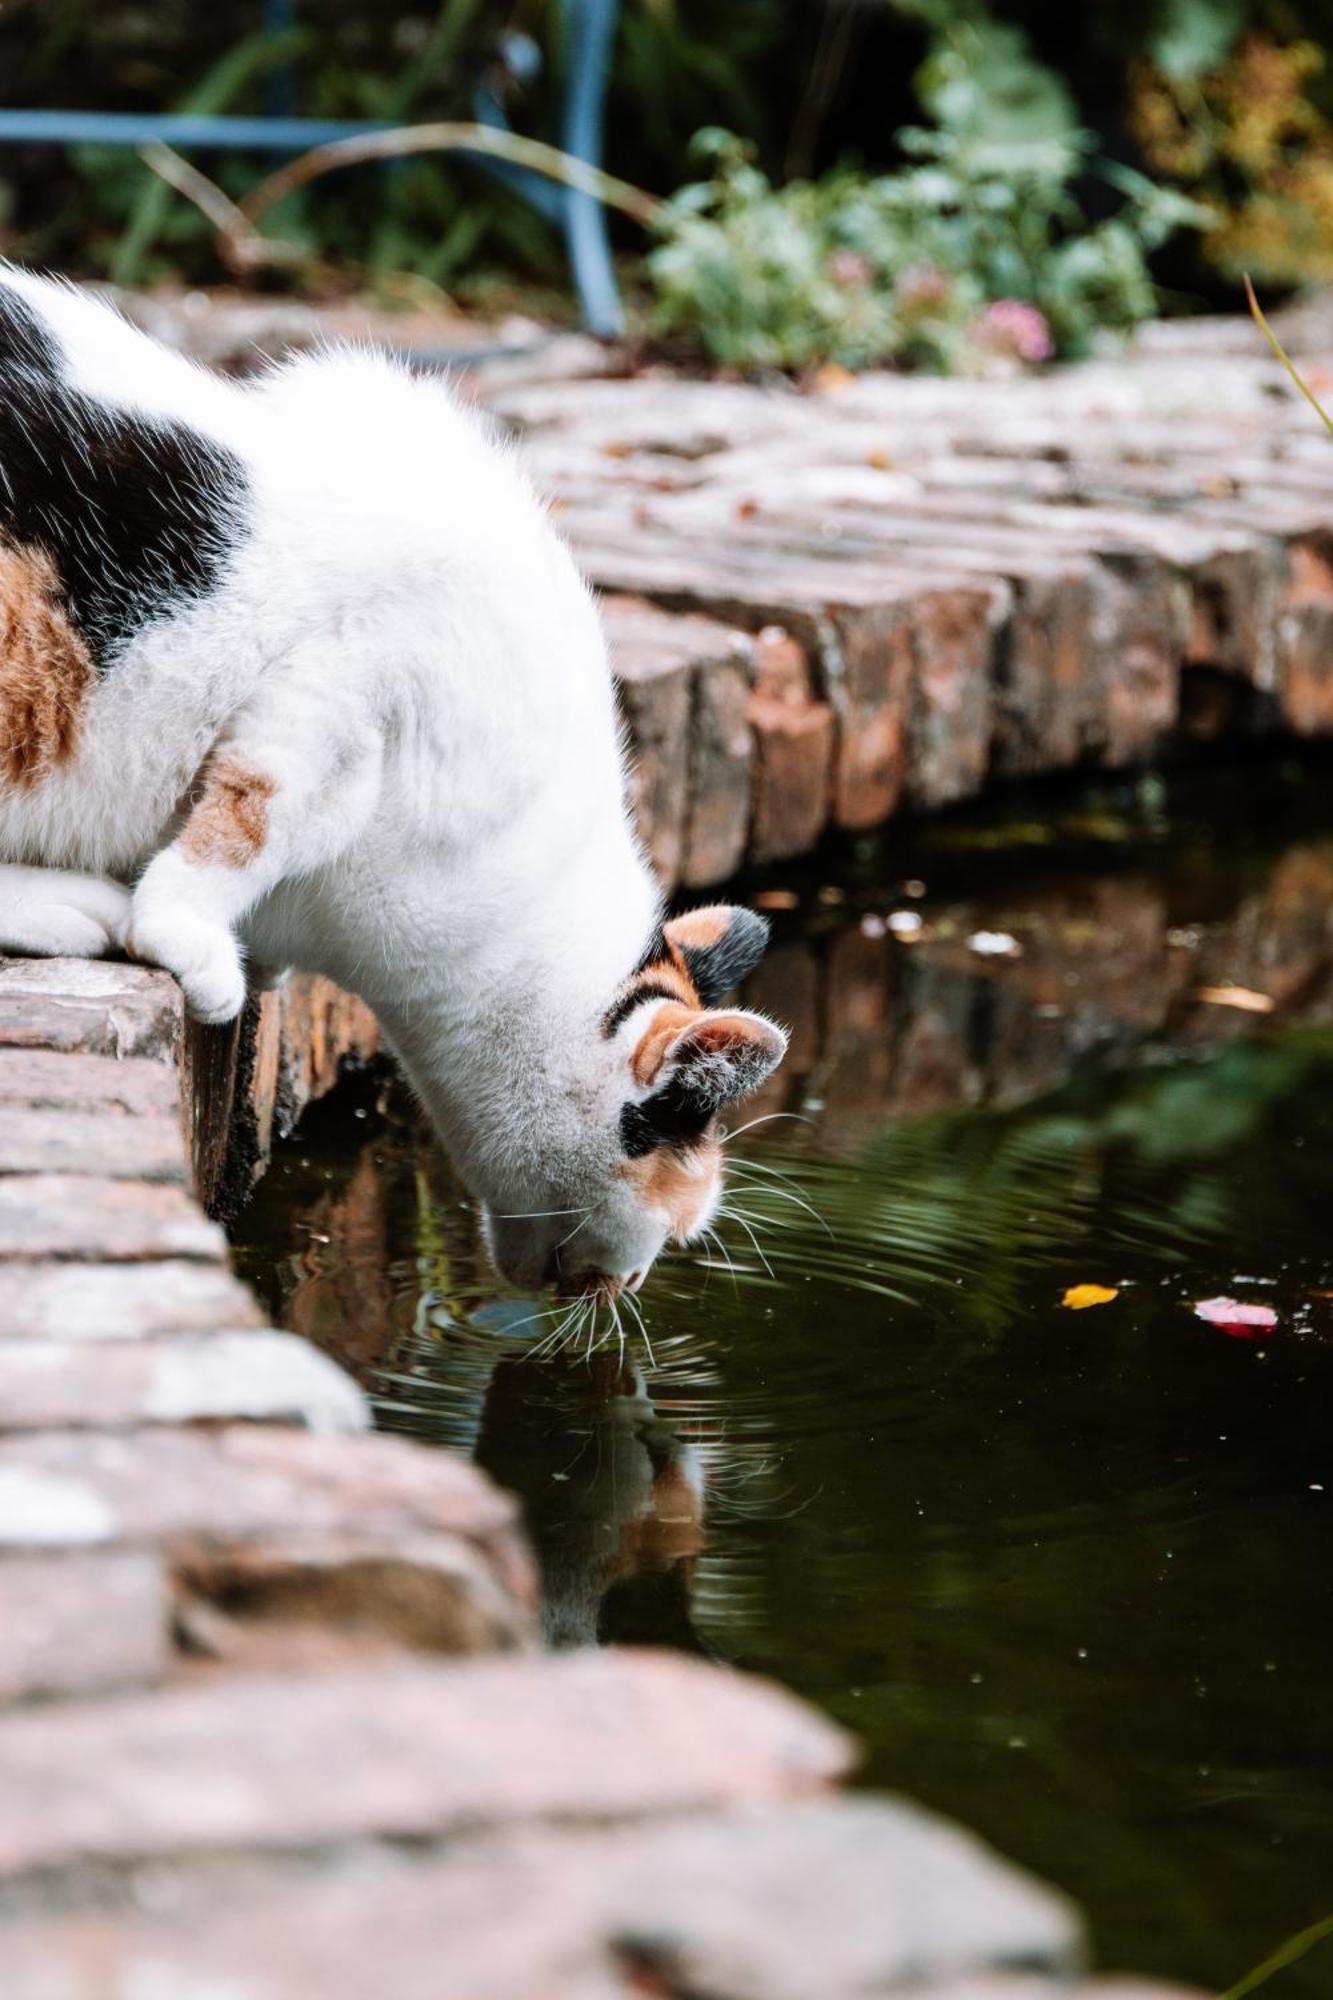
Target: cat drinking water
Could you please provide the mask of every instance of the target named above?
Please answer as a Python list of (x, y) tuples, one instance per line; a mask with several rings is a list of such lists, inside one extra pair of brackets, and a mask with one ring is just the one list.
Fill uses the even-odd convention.
[(613, 1294), (637, 1286), (666, 1241), (686, 1242), (709, 1224), (722, 1191), (718, 1112), (767, 1078), (785, 1052), (784, 1032), (760, 1014), (719, 1005), (762, 954), (767, 925), (751, 912), (717, 905), (662, 922), (659, 895), (627, 819), (624, 760), (604, 642), (590, 593), (511, 456), (444, 387), (366, 351), (324, 352), (240, 384), (206, 374), (72, 287), (0, 265), (0, 952), (92, 956), (123, 949), (176, 975), (196, 1018), (224, 1023), (243, 1006), (249, 965), (320, 972), (366, 1000), (484, 1214), (494, 1260), (513, 1283)]

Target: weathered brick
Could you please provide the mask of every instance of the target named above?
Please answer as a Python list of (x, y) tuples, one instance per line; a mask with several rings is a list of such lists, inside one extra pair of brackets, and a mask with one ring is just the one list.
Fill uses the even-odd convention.
[(361, 1431), (368, 1421), (364, 1400), (349, 1378), (308, 1343), (283, 1333), (256, 1330), (181, 1336), (169, 1341), (122, 1341), (93, 1346), (79, 1342), (0, 1341), (0, 1431), (117, 1427), (237, 1419), (303, 1423), (320, 1431)]
[(63, 1258), (120, 1262), (162, 1258), (221, 1261), (226, 1253), (225, 1238), (181, 1188), (81, 1175), (42, 1173), (0, 1177), (0, 1258), (28, 1261)]
[[(379, 1858), (376, 1867), (231, 1892), (197, 1889), (178, 1871), (167, 1911), (126, 1910), (9, 1926), (4, 1935), (11, 2000), (48, 2000), (52, 1991), (83, 1993), (78, 1979), (94, 1970), (119, 1993), (136, 1968), (149, 1966), (172, 2000), (201, 2000), (222, 1966), (237, 2000), (360, 2000), (370, 1964), (380, 1992), (408, 2000), (623, 2000), (646, 1989), (778, 2000), (851, 2000), (889, 1992), (913, 2000), (964, 2000), (963, 1978), (972, 2000), (1098, 2000), (1070, 1978), (1081, 1957), (1078, 1920), (1067, 1903), (944, 1822), (902, 1803), (852, 1800), (752, 1806), (655, 1826), (621, 1825), (609, 1831), (535, 1829), (418, 1861)], [(1154, 2000), (1143, 1986), (1122, 2000)]]
[(143, 1552), (109, 1552), (0, 1560), (0, 1702), (81, 1694), (161, 1679), (171, 1661), (169, 1592), (163, 1563)]
[(0, 1105), (19, 1105), (32, 1109), (108, 1113), (113, 1123), (118, 1115), (153, 1118), (180, 1117), (180, 1084), (173, 1069), (159, 1060), (139, 1057), (114, 1058), (79, 1050), (70, 1053), (0, 1046)]
[(1278, 674), (1280, 708), (1289, 727), (1302, 737), (1333, 732), (1333, 533), (1326, 536), (1306, 536), (1290, 546), (1278, 628), (1280, 659)]
[(805, 649), (781, 627), (764, 627), (759, 633), (754, 666), (754, 685), (745, 710), (753, 742), (753, 780), (750, 858), (762, 862), (784, 859), (807, 851), (817, 840), (828, 820), (835, 741), (834, 717), (830, 705), (815, 698)]
[(989, 768), (993, 724), (992, 639), (997, 607), (976, 592), (940, 589), (923, 592), (913, 609), (914, 682), (907, 793), (914, 803), (935, 807), (971, 797), (981, 789)]
[(165, 1116), (142, 1115), (129, 1120), (109, 1110), (82, 1111), (57, 1108), (31, 1109), (9, 1104), (0, 1113), (0, 1175), (56, 1173), (184, 1184), (188, 1171), (184, 1135), (178, 1111)]
[(622, 708), (630, 725), (635, 813), (658, 878), (669, 887), (682, 880), (694, 887), (717, 882), (734, 872), (744, 854), (749, 813), (750, 737), (744, 712), (754, 642), (741, 632), (698, 614), (668, 612), (640, 598), (611, 596), (602, 602)]
[(611, 622), (618, 698), (629, 729), (632, 747), (631, 794), (636, 824), (656, 874), (666, 888), (679, 880), (682, 865), (693, 693), (693, 663), (684, 650), (663, 642), (656, 615), (646, 607), (639, 614), (622, 607)]
[(839, 723), (835, 799), (839, 822), (855, 828), (876, 824), (892, 811), (903, 784), (922, 803), (939, 804), (976, 792), (989, 763), (992, 722), (992, 655), (995, 630), (1008, 610), (1011, 595), (1001, 579), (960, 576), (939, 564), (924, 574), (895, 561), (880, 541), (754, 518), (731, 519), (734, 509), (705, 497), (663, 501), (646, 510), (648, 524), (663, 531), (648, 550), (609, 542), (592, 521), (576, 532), (578, 546), (600, 581), (633, 574), (644, 593), (671, 602), (696, 602), (752, 629), (779, 623), (802, 640), (817, 668), (818, 691), (832, 702)]
[(621, 678), (617, 691), (632, 741), (631, 799), (636, 826), (659, 882), (668, 889), (680, 878), (683, 852), (683, 820), (686, 797), (692, 693), (690, 671), (683, 668), (646, 682)]
[(0, 1045), (33, 1049), (76, 1050), (115, 1057), (134, 1056), (173, 1058), (179, 1050), (183, 1019), (183, 1001), (178, 987), (167, 974), (136, 965), (73, 959), (24, 960), (0, 958)]
[(58, 1875), (91, 1863), (110, 1868), (185, 1855), (323, 1850), (368, 1838), (426, 1841), (527, 1820), (602, 1822), (649, 1811), (674, 1812), (811, 1792), (846, 1769), (847, 1745), (839, 1730), (773, 1687), (672, 1655), (625, 1650), (439, 1666), (387, 1661), (367, 1670), (300, 1675), (238, 1675), (138, 1696), (0, 1716), (0, 1881)]
[(625, 462), (654, 453), (682, 466), (744, 444), (770, 440), (808, 425), (810, 408), (794, 395), (760, 391), (739, 385), (654, 379), (646, 376), (624, 381), (597, 381), (540, 386), (500, 395), (494, 406), (521, 438), (537, 440), (552, 432), (574, 437), (612, 462)]
[[(439, 1529), (478, 1538), (508, 1534), (516, 1518), (516, 1505), (464, 1461), (405, 1440), (384, 1437), (326, 1438), (300, 1431), (238, 1426), (211, 1430), (159, 1429), (137, 1433), (78, 1436), (60, 1433), (15, 1434), (0, 1443), (0, 1476), (17, 1493), (24, 1483), (56, 1482), (83, 1495), (77, 1516), (105, 1523), (100, 1539), (231, 1542), (358, 1530), (377, 1537), (403, 1536)], [(33, 1516), (0, 1510), (0, 1547), (24, 1548)], [(59, 1546), (59, 1523), (42, 1532), (46, 1546)], [(80, 1529), (69, 1545), (85, 1539)]]
[[(992, 605), (997, 644), (982, 643), (976, 662), (974, 744), (991, 732), (997, 770), (1029, 773), (1073, 765), (1094, 737), (1102, 703), (1098, 656), (1092, 642), (1091, 563), (1082, 554), (1049, 550), (1032, 531), (961, 518), (924, 516), (914, 480), (906, 493), (887, 476), (821, 465), (803, 468), (793, 479), (766, 482), (763, 497), (744, 504), (747, 532), (771, 534), (776, 548), (797, 533), (804, 548), (822, 541), (863, 564), (879, 562), (885, 583), (911, 565), (917, 592), (964, 577), (1009, 587)], [(844, 647), (840, 694), (843, 731), (840, 753), (838, 823), (851, 827), (876, 824), (893, 812), (903, 786), (910, 698), (904, 677), (894, 678), (890, 632), (877, 647), (858, 643)], [(724, 484), (664, 510), (670, 519), (700, 525), (731, 520), (735, 488)], [(892, 628), (905, 643), (905, 615), (890, 613)], [(965, 771), (954, 780), (969, 792), (979, 780)], [(930, 669), (929, 623), (919, 649)], [(985, 771), (984, 749), (973, 751), (974, 764)], [(986, 688), (991, 688), (993, 715), (986, 713)]]
[(691, 736), (690, 777), (681, 876), (686, 887), (703, 888), (725, 881), (738, 870), (746, 851), (753, 779), (753, 741), (749, 718), (750, 678), (746, 656), (738, 656), (734, 663), (721, 662), (702, 668), (696, 676)]
[(259, 1325), (262, 1317), (252, 1294), (225, 1267), (171, 1259), (147, 1264), (114, 1264), (74, 1261), (7, 1264), (0, 1285), (0, 1340), (97, 1342)]

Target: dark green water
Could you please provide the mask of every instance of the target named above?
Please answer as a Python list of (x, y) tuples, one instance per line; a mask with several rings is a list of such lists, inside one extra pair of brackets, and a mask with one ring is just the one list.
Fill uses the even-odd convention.
[[(473, 1455), (523, 1496), (542, 1566), (553, 1638), (685, 1644), (775, 1675), (850, 1725), (865, 1743), (867, 1781), (916, 1794), (1075, 1894), (1089, 1911), (1099, 1962), (1224, 1987), (1290, 1933), (1333, 1911), (1333, 1628), (1328, 1525), (1333, 1504), (1333, 806), (1326, 772), (1232, 773), (1208, 787), (1102, 793), (1032, 819), (965, 820), (843, 857), (835, 873), (778, 882), (778, 946), (750, 995), (794, 1022), (794, 1051), (780, 1088), (754, 1114), (789, 1113), (736, 1138), (738, 1219), (722, 1227), (727, 1256), (680, 1254), (662, 1263), (644, 1293), (653, 1351), (531, 1358), (530, 1306), (501, 1297), (484, 1267), (468, 1206), (399, 1100), (351, 1093), (313, 1117), (277, 1161), (241, 1228), (243, 1264), (281, 1315), (350, 1364), (374, 1392), (382, 1423)], [(1191, 1304), (1221, 1293), (1274, 1307), (1277, 1331), (1243, 1341), (1197, 1319)], [(1333, 1991), (1333, 1944), (1271, 1986), (1279, 2000), (1322, 2000)], [(1072, 1312), (1063, 1291), (1089, 1281), (1118, 1289), (1110, 1303)], [(987, 932), (1014, 938), (1021, 953), (986, 957), (967, 941)], [(904, 911), (923, 918), (914, 941), (885, 926)], [(1276, 1001), (1267, 1014), (1230, 1002), (1258, 992)]]

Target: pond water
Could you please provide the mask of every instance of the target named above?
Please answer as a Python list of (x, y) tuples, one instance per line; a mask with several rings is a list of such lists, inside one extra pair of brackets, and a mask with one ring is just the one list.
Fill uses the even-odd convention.
[[(1333, 800), (1328, 769), (1304, 766), (1010, 803), (1002, 816), (949, 818), (756, 886), (775, 917), (776, 947), (747, 995), (792, 1023), (793, 1057), (734, 1144), (736, 1207), (719, 1247), (664, 1260), (643, 1294), (651, 1345), (533, 1357), (532, 1304), (504, 1297), (485, 1268), (470, 1209), (399, 1095), (368, 1078), (316, 1112), (280, 1154), (239, 1230), (242, 1265), (282, 1321), (314, 1337), (367, 1383), (383, 1425), (471, 1455), (521, 1496), (542, 1564), (547, 1626), (553, 1640), (677, 1644), (775, 1675), (849, 1725), (866, 1745), (865, 1778), (953, 1814), (1086, 1905), (1099, 1961), (1224, 1987), (1289, 1934), (1333, 1911), (1333, 1625), (1328, 1556), (1333, 1505)], [(1221, 1295), (1272, 1307), (1276, 1330), (1245, 1339), (1197, 1317), (1193, 1304)], [(1333, 1992), (1333, 1944), (1273, 1984), (1285, 2000)], [(1061, 1303), (1068, 1288), (1093, 1283), (1115, 1296), (1080, 1311)]]

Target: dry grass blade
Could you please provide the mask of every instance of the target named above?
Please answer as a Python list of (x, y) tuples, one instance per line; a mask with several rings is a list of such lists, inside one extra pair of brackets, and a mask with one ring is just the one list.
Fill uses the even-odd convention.
[(1243, 280), (1250, 311), (1267, 340), (1274, 354), (1297, 388), (1314, 410), (1328, 431), (1333, 435), (1333, 420), (1325, 410), (1288, 355), (1259, 305), (1251, 280), (1246, 274)]
[(260, 217), (287, 196), (329, 173), (363, 163), (431, 152), (465, 152), (500, 159), (587, 194), (651, 230), (665, 205), (656, 197), (546, 143), (475, 122), (447, 121), (353, 136), (308, 150), (267, 177), (239, 205), (170, 147), (158, 144), (139, 149), (142, 160), (195, 205), (216, 228), (220, 255), (229, 268), (243, 274), (271, 264), (311, 271), (322, 268), (317, 258), (300, 246), (262, 235), (257, 225)]
[(263, 213), (290, 194), (329, 173), (371, 161), (432, 152), (462, 151), (501, 159), (588, 194), (651, 229), (664, 207), (658, 198), (544, 142), (469, 121), (444, 121), (343, 138), (314, 148), (291, 161), (261, 182), (239, 206), (252, 228)]

